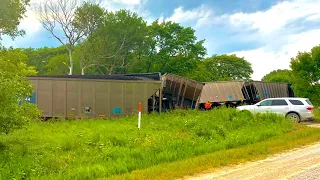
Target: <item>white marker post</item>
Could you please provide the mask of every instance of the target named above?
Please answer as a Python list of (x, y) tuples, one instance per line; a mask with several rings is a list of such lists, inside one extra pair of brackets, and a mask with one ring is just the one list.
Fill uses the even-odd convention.
[(140, 101), (138, 104), (138, 128), (140, 131), (141, 118), (142, 108), (142, 104)]

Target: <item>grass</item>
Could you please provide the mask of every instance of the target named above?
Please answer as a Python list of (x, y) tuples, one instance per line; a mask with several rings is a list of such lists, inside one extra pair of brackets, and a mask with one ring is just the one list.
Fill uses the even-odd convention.
[(315, 120), (316, 122), (320, 122), (320, 109), (316, 108), (313, 110)]
[[(254, 116), (246, 112), (238, 112), (234, 109), (221, 108), (209, 112), (191, 111), (176, 111), (171, 113), (148, 115), (143, 116), (141, 130), (137, 130), (137, 117), (126, 117), (115, 120), (93, 120), (36, 122), (32, 123), (25, 129), (18, 130), (8, 135), (0, 135), (0, 179), (21, 179), (25, 178), (38, 179), (83, 179), (110, 178), (125, 178), (129, 174), (133, 179), (138, 177), (155, 178), (157, 173), (161, 177), (167, 176), (160, 171), (169, 171), (169, 177), (178, 177), (187, 173), (193, 173), (206, 167), (230, 163), (235, 160), (247, 157), (246, 152), (251, 153), (253, 157), (269, 153), (269, 145), (272, 150), (274, 143), (287, 144), (284, 149), (290, 147), (298, 142), (309, 142), (308, 133), (314, 135), (313, 129), (304, 128), (296, 130), (297, 126), (281, 117), (272, 114), (258, 115)], [(260, 148), (259, 143), (266, 143), (270, 142)], [(245, 148), (239, 152), (233, 148)], [(287, 137), (288, 132), (288, 143), (282, 136)], [(298, 139), (302, 136), (308, 140)], [(217, 156), (209, 153), (217, 153)]]
[(115, 180), (120, 179), (152, 179), (156, 180), (169, 179), (175, 179), (187, 176), (191, 176), (200, 172), (212, 172), (217, 168), (222, 166), (239, 164), (244, 162), (266, 158), (268, 155), (281, 152), (285, 150), (291, 149), (307, 145), (320, 140), (320, 129), (304, 127), (297, 125), (295, 131), (290, 132), (282, 136), (276, 136), (264, 141), (235, 148), (227, 150), (223, 150), (207, 154), (170, 163), (162, 164), (145, 169), (140, 170), (136, 170), (130, 173), (110, 177), (104, 179), (111, 179)]

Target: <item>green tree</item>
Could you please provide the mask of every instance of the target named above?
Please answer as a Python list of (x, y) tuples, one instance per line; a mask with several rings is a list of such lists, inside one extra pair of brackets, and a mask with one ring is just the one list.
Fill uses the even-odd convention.
[(211, 80), (216, 81), (238, 80), (248, 80), (253, 72), (252, 68), (251, 67), (251, 63), (250, 63), (243, 58), (238, 57), (235, 55), (229, 55), (223, 54), (225, 55), (214, 55), (211, 57), (204, 60), (204, 63), (207, 68), (208, 74), (209, 76), (211, 73)]
[(320, 105), (320, 95), (319, 97), (320, 91), (320, 46), (317, 46), (313, 48), (312, 47), (311, 52), (299, 52), (297, 56), (291, 59), (291, 64), (290, 66), (292, 70), (294, 78), (294, 83), (293, 85), (295, 93), (296, 94), (301, 97), (306, 97), (310, 98), (313, 103), (317, 105)]
[(212, 76), (211, 72), (207, 70), (207, 68), (203, 62), (204, 61), (199, 61), (197, 64), (196, 68), (195, 68), (186, 75), (185, 77), (188, 78), (201, 82), (208, 82), (212, 81)]
[[(19, 50), (11, 50), (1, 49), (0, 52), (0, 109), (0, 133), (6, 133), (6, 134), (15, 129), (20, 128), (24, 125), (29, 121), (39, 116), (39, 112), (35, 106), (29, 104), (23, 103), (23, 101), (24, 97), (30, 96), (32, 92), (32, 87), (27, 80), (26, 75), (35, 75), (36, 73), (35, 69), (26, 65), (26, 61), (27, 57)], [(19, 106), (19, 100), (22, 104)]]
[(197, 41), (197, 37), (195, 35), (195, 31), (190, 27), (183, 27), (177, 23), (171, 22), (164, 22), (160, 23), (156, 19), (148, 28), (148, 34), (144, 40), (145, 50), (136, 57), (132, 63), (134, 65), (130, 68), (135, 70), (137, 66), (142, 72), (151, 72), (172, 73), (184, 76), (188, 76), (198, 65), (199, 61), (203, 58), (206, 53), (205, 47), (203, 46), (204, 40)]
[(46, 75), (64, 75), (68, 74), (68, 65), (67, 65), (69, 58), (67, 53), (63, 54), (59, 54), (54, 56), (49, 59), (48, 60), (48, 64), (47, 62), (45, 69), (46, 67)]
[(97, 69), (100, 68), (98, 73), (108, 74), (121, 73), (127, 72), (126, 66), (132, 57), (131, 54), (138, 51), (142, 44), (146, 33), (146, 22), (142, 21), (144, 20), (136, 14), (126, 10), (121, 10), (114, 12), (108, 12), (104, 17), (100, 26), (81, 44), (77, 48), (76, 54), (80, 59), (81, 64), (82, 74), (84, 74), (86, 69), (90, 67), (92, 70), (92, 66)]
[(272, 71), (271, 72), (265, 75), (262, 79), (262, 81), (269, 82), (282, 82), (293, 83), (293, 75), (291, 70), (285, 70), (287, 69), (283, 70), (280, 69)]
[[(56, 56), (59, 56), (64, 55), (68, 53), (64, 46), (61, 46), (57, 47), (48, 47), (36, 48), (38, 49), (31, 48), (21, 49), (23, 52), (27, 57), (27, 65), (35, 67), (39, 75), (47, 75), (49, 70), (50, 72), (53, 68), (58, 69), (61, 67), (63, 68), (61, 69), (65, 69), (66, 65), (61, 63), (66, 61), (60, 61), (60, 65), (59, 63), (53, 63), (58, 67), (53, 67), (52, 64), (53, 66), (52, 58)], [(68, 74), (68, 72), (64, 73), (62, 74)], [(50, 63), (52, 65), (47, 65)], [(61, 71), (59, 71), (60, 73), (61, 75)]]
[(89, 2), (84, 2), (81, 6), (76, 9), (75, 14), (75, 18), (73, 21), (74, 26), (78, 29), (86, 33), (81, 41), (77, 47), (76, 46), (75, 55), (76, 61), (78, 61), (81, 70), (81, 74), (84, 75), (89, 68), (89, 73), (94, 74), (96, 73), (96, 64), (95, 62), (97, 58), (95, 52), (97, 46), (92, 37), (95, 31), (102, 26), (102, 22), (106, 15), (106, 12), (104, 8), (100, 7), (100, 5)]
[(82, 31), (86, 34), (84, 34), (84, 38), (86, 38), (91, 35), (97, 29), (102, 25), (103, 18), (104, 18), (106, 14), (106, 10), (99, 5), (91, 2), (85, 2), (75, 10), (75, 16), (73, 20), (73, 26), (80, 31)]
[(13, 38), (24, 34), (24, 30), (18, 30), (18, 26), (26, 11), (26, 7), (28, 6), (29, 2), (29, 0), (1, 0), (0, 3), (0, 40), (2, 35), (8, 35), (12, 37)]

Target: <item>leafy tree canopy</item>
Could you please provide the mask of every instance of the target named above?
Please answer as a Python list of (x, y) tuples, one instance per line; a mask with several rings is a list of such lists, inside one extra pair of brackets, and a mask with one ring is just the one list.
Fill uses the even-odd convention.
[(140, 47), (141, 47), (145, 37), (146, 33), (146, 22), (140, 17), (135, 13), (125, 10), (121, 10), (114, 12), (109, 12), (104, 15), (99, 26), (83, 43), (79, 45), (76, 51), (77, 56), (80, 60), (80, 64), (83, 74), (85, 70), (94, 68), (99, 69), (99, 73), (108, 74), (121, 73), (126, 72), (126, 66), (132, 57), (130, 55), (135, 52), (139, 51)]
[(223, 54), (225, 55), (213, 55), (212, 57), (205, 59), (204, 63), (207, 68), (207, 70), (210, 74), (211, 78), (211, 80), (215, 81), (236, 80), (248, 80), (253, 72), (252, 68), (251, 67), (251, 63), (250, 63), (243, 58), (238, 57), (235, 55), (229, 55)]
[[(206, 53), (206, 48), (203, 46), (204, 40), (197, 41), (197, 37), (195, 36), (195, 32), (192, 28), (188, 27), (183, 27), (177, 23), (171, 22), (164, 22), (160, 23), (156, 19), (148, 28), (148, 33), (147, 37), (144, 42), (144, 50), (143, 54), (137, 54), (137, 55), (132, 63), (133, 67), (129, 67), (137, 72), (151, 72), (172, 73), (184, 76), (194, 75), (193, 71), (198, 65), (203, 58)], [(133, 68), (138, 67), (139, 69)]]
[(291, 70), (285, 70), (287, 69), (283, 70), (279, 69), (277, 70), (275, 70), (269, 73), (262, 78), (262, 81), (269, 82), (282, 82), (293, 83), (293, 75)]
[(320, 91), (320, 46), (317, 46), (313, 48), (312, 47), (311, 52), (299, 52), (297, 56), (291, 59), (291, 64), (290, 66), (292, 70), (294, 78), (294, 83), (293, 87), (296, 94), (301, 97), (309, 97), (314, 104), (316, 105), (320, 105), (320, 95), (319, 97)]
[[(60, 61), (56, 63), (56, 67), (52, 67), (52, 64), (48, 66), (50, 62), (50, 60), (56, 56), (64, 55), (68, 53), (68, 51), (62, 46), (58, 46), (60, 47), (46, 47), (34, 49), (35, 48), (29, 48), (21, 49), (21, 50), (27, 57), (27, 64), (36, 68), (38, 74), (43, 75), (52, 74), (48, 71), (50, 71), (55, 68), (58, 69), (61, 67), (64, 67), (61, 69), (65, 70), (65, 64), (62, 63), (66, 61)], [(67, 74), (68, 72), (63, 71), (58, 71), (57, 74)]]
[(0, 3), (0, 40), (2, 35), (8, 35), (12, 37), (13, 38), (17, 36), (25, 34), (23, 30), (18, 30), (18, 26), (23, 16), (26, 11), (26, 7), (28, 6), (29, 2), (29, 0), (1, 0)]

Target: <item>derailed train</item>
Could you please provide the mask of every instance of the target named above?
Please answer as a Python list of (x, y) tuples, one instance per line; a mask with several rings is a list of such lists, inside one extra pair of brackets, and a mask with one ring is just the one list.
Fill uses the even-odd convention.
[(164, 109), (181, 108), (198, 108), (203, 109), (205, 103), (209, 101), (212, 105), (212, 107), (224, 105), (234, 107), (244, 104), (253, 104), (267, 98), (284, 97), (294, 97), (294, 94), (290, 84), (286, 83), (277, 83), (269, 82), (251, 81), (247, 82), (243, 81), (229, 81), (207, 82), (198, 82), (179, 76), (171, 74), (167, 74), (163, 76), (163, 83), (164, 81), (163, 89), (166, 103), (162, 103), (168, 106)]
[(290, 97), (294, 96), (293, 92), (289, 84), (285, 83), (270, 83), (254, 81), (249, 82), (239, 81), (213, 82), (199, 82), (175, 75), (171, 74), (166, 74), (162, 76), (160, 73), (147, 73), (143, 74), (127, 74), (100, 76), (93, 75), (89, 76), (71, 75), (73, 76), (32, 76), (28, 77), (34, 88), (33, 96), (28, 98), (28, 101), (37, 105), (42, 112), (42, 117), (72, 117), (76, 118), (89, 117), (98, 117), (109, 118), (133, 114), (137, 112), (138, 102), (143, 103), (143, 112), (149, 112), (156, 111), (160, 112), (172, 109), (183, 108), (202, 109), (205, 102), (210, 101), (213, 106), (219, 106), (224, 104), (228, 106), (237, 106), (243, 104), (252, 104), (266, 98), (277, 97)]

